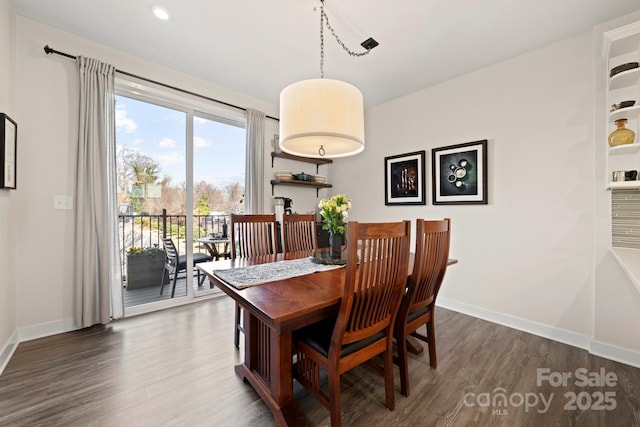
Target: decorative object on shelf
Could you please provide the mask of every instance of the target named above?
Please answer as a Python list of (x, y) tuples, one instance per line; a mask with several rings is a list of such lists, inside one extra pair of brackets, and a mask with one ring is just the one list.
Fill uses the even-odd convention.
[(488, 204), (487, 165), (487, 139), (473, 142), (437, 148), (432, 149), (432, 192), (433, 204)]
[(276, 179), (280, 180), (281, 181), (290, 181), (294, 179), (291, 171), (278, 171), (276, 174)]
[(638, 177), (638, 171), (636, 170), (627, 170), (629, 171), (619, 170), (621, 171), (616, 171), (612, 172), (612, 181), (615, 182), (632, 181), (636, 181)]
[(625, 125), (627, 122), (627, 118), (622, 118), (615, 121), (617, 128), (609, 135), (608, 140), (609, 145), (612, 147), (629, 144), (633, 143), (635, 138), (635, 133), (631, 130), (626, 128)]
[(625, 179), (625, 175), (626, 171), (613, 171), (612, 174), (612, 180), (613, 182), (617, 182), (624, 181)]
[(423, 150), (415, 152), (399, 155), (385, 157), (385, 205), (426, 205), (425, 174), (425, 158), (426, 152)]
[(637, 62), (630, 62), (628, 63), (622, 64), (611, 69), (610, 72), (610, 77), (612, 77), (622, 72), (637, 68), (638, 68), (640, 64)]
[(312, 175), (307, 174), (303, 172), (299, 173), (301, 174), (296, 174), (292, 175), (295, 180), (304, 181), (312, 181), (314, 180)]
[(346, 232), (346, 224), (348, 216), (348, 212), (351, 207), (351, 201), (343, 194), (339, 194), (327, 199), (322, 199), (318, 206), (321, 210), (320, 213), (323, 219), (323, 229), (329, 231), (330, 254), (332, 258), (340, 258), (343, 242), (344, 244), (344, 235)]
[(4, 113), (0, 113), (0, 188), (12, 189), (16, 189), (16, 180), (17, 174), (16, 170), (17, 160), (17, 123)]
[(635, 104), (636, 100), (628, 100), (626, 101), (622, 101), (611, 106), (610, 112), (617, 111), (615, 110), (631, 107)]
[(351, 56), (362, 56), (368, 54), (378, 43), (371, 38), (361, 44), (365, 50), (364, 52), (353, 52), (341, 41), (330, 24), (324, 9), (324, 0), (321, 0), (320, 11), (320, 79), (310, 79), (294, 83), (286, 87), (280, 94), (280, 138), (279, 145), (281, 150), (294, 155), (306, 157), (343, 157), (358, 154), (364, 150), (364, 111), (362, 94), (355, 86), (342, 81), (324, 78), (324, 27), (330, 30), (340, 46)]

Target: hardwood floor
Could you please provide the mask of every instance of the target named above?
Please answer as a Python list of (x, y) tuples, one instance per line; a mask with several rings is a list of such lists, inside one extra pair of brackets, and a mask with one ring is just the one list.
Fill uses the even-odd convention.
[[(273, 426), (274, 422), (270, 412), (250, 386), (236, 377), (233, 366), (241, 361), (242, 353), (233, 348), (234, 304), (228, 297), (216, 299), (118, 321), (104, 327), (95, 327), (22, 343), (0, 377), (0, 426)], [(381, 378), (366, 367), (359, 367), (342, 376), (342, 420), (348, 426), (640, 426), (640, 369), (590, 355), (585, 351), (437, 307), (436, 314), (438, 369), (430, 368), (427, 354), (409, 357), (411, 396), (407, 399), (400, 394), (398, 372), (395, 366), (396, 410), (391, 412), (384, 407), (384, 387)], [(329, 426), (329, 412), (296, 384), (295, 396), (310, 426)], [(579, 369), (616, 376), (615, 386), (582, 385)], [(552, 379), (564, 372), (571, 373), (566, 385), (536, 384), (538, 368), (547, 370)], [(563, 408), (573, 403), (578, 407), (616, 406), (611, 410), (573, 410)], [(501, 393), (507, 398), (506, 406), (499, 406)], [(614, 394), (599, 402), (605, 392)], [(540, 398), (551, 401), (547, 409)], [(576, 402), (570, 401), (572, 392), (578, 397)], [(523, 400), (532, 404), (526, 409)]]

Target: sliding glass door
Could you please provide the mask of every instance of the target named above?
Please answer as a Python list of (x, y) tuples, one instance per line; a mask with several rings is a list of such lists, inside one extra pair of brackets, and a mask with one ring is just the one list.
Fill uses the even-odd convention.
[[(245, 136), (244, 122), (201, 111), (203, 106), (197, 109), (179, 97), (159, 96), (153, 92), (142, 93), (138, 86), (136, 91), (121, 89), (116, 99), (116, 124), (119, 236), (122, 261), (122, 288), (126, 316), (179, 304), (196, 296), (207, 295), (217, 291), (210, 287), (208, 279), (198, 280), (197, 271), (187, 268), (195, 253), (211, 254), (215, 251), (223, 256), (228, 248), (224, 241), (202, 241), (206, 238), (222, 237), (224, 225), (229, 223), (229, 213), (243, 211), (244, 181)], [(178, 259), (167, 264), (167, 254), (173, 253), (165, 248), (165, 238), (170, 239), (177, 250)]]

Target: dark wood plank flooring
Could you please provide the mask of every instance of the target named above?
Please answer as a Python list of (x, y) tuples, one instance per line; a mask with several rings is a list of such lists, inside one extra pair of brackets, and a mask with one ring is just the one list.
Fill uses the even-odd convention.
[[(233, 347), (234, 304), (227, 296), (189, 305), (121, 320), (110, 324), (21, 343), (0, 379), (0, 426), (273, 426), (274, 422), (270, 412), (251, 387), (236, 377), (233, 366), (241, 361), (242, 353)], [(427, 354), (410, 357), (411, 396), (406, 398), (399, 394), (398, 370), (396, 366), (396, 410), (391, 412), (384, 407), (383, 380), (366, 367), (359, 367), (342, 376), (342, 420), (348, 426), (640, 426), (640, 369), (590, 355), (586, 351), (437, 307), (438, 369), (430, 368)], [(296, 384), (295, 396), (310, 426), (329, 426), (329, 412)], [(593, 372), (604, 370), (617, 376), (616, 386), (576, 385), (575, 371), (580, 368)], [(538, 368), (548, 368), (550, 373), (571, 373), (566, 386), (536, 385)], [(604, 392), (610, 393), (607, 406), (616, 405), (613, 410), (599, 410), (593, 406)], [(566, 408), (574, 392), (584, 410)], [(547, 410), (540, 401), (533, 407), (533, 395), (552, 401)], [(505, 406), (499, 406), (501, 393), (508, 398)], [(532, 406), (525, 408), (521, 399), (528, 399)]]

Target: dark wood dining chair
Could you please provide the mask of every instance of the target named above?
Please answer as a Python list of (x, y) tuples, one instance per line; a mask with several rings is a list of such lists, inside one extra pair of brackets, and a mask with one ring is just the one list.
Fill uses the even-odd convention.
[[(276, 218), (275, 214), (231, 214), (231, 231), (230, 235), (231, 255), (231, 259), (276, 254), (277, 250), (276, 235)], [(235, 318), (234, 344), (237, 349), (239, 346), (239, 338), (240, 332), (245, 332), (241, 322), (242, 314), (240, 306), (236, 303)]]
[[(427, 343), (429, 354), (430, 364), (433, 368), (437, 368), (434, 316), (436, 298), (446, 272), (449, 254), (450, 240), (450, 219), (446, 218), (442, 220), (428, 220), (417, 219), (416, 226), (416, 244), (414, 264), (412, 272), (407, 281), (407, 289), (404, 295), (396, 318), (394, 335), (396, 340), (398, 356), (394, 361), (399, 365), (401, 384), (402, 395), (409, 396), (409, 389), (407, 347), (407, 337), (411, 335)], [(426, 324), (426, 335), (420, 334), (416, 330)]]
[[(409, 221), (402, 222), (368, 223), (348, 222), (347, 257), (344, 291), (337, 316), (311, 325), (294, 332), (293, 339), (296, 358), (294, 377), (331, 412), (331, 426), (341, 426), (340, 376), (351, 369), (382, 354), (382, 366), (376, 363), (376, 371), (384, 375), (386, 405), (390, 410), (394, 410), (393, 359), (392, 349), (393, 335), (393, 324), (406, 284), (408, 266), (411, 226)], [(321, 386), (321, 371), (327, 372), (327, 388)]]
[[(163, 272), (161, 283), (160, 296), (163, 292), (165, 279), (167, 272), (169, 277), (169, 281), (171, 284), (171, 275), (173, 275), (173, 282), (171, 296), (172, 299), (175, 294), (178, 273), (187, 269), (187, 255), (180, 255), (177, 248), (171, 238), (162, 237), (161, 239), (165, 248), (166, 256), (165, 266)], [(214, 259), (209, 255), (201, 253), (193, 253), (193, 263), (192, 268), (198, 263), (211, 261)], [(197, 275), (198, 285), (201, 285), (205, 277), (204, 275), (201, 276), (199, 268), (197, 270)]]
[(282, 229), (283, 247), (284, 252), (310, 251), (317, 248), (316, 221), (316, 214), (285, 214), (283, 217)]

